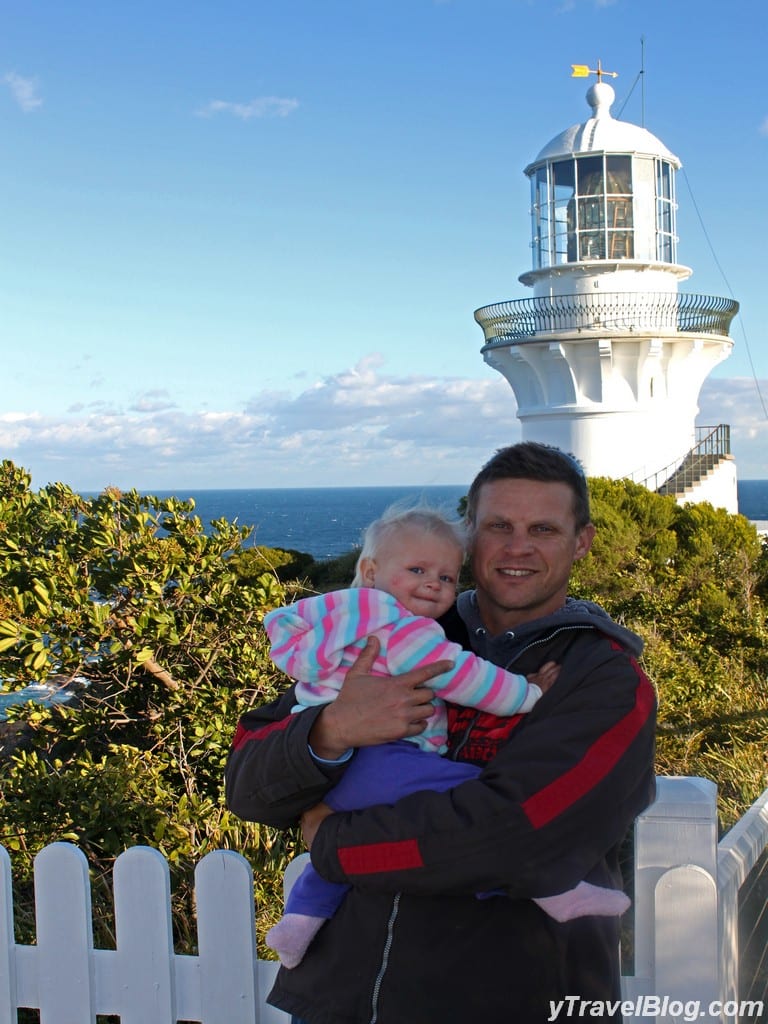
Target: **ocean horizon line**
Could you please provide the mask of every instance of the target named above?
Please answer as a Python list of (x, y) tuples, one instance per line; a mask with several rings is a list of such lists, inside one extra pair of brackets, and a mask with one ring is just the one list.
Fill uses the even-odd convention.
[[(147, 495), (170, 495), (179, 496), (181, 492), (199, 493), (228, 492), (280, 492), (296, 490), (345, 490), (349, 491), (368, 490), (393, 490), (456, 489), (471, 486), (467, 483), (419, 484), (410, 484), (308, 485), (238, 486), (179, 486), (156, 488), (132, 485), (126, 488), (115, 485), (106, 485), (100, 489), (89, 488), (80, 490), (72, 488), (84, 495), (100, 495), (104, 490), (114, 486), (121, 491), (134, 490)], [(762, 478), (739, 479), (736, 484), (768, 484), (768, 477)]]
[[(389, 507), (404, 501), (425, 502), (458, 517), (459, 503), (469, 490), (469, 484), (425, 485), (365, 485), (285, 487), (167, 488), (137, 492), (146, 497), (154, 497), (161, 501), (170, 498), (193, 502), (193, 514), (201, 520), (207, 532), (212, 528), (211, 524), (222, 519), (253, 530), (248, 543), (266, 547), (299, 551), (319, 560), (342, 556), (360, 545), (365, 528)], [(768, 520), (768, 481), (739, 481), (739, 509), (748, 519), (761, 525)], [(80, 492), (95, 495), (102, 492)]]

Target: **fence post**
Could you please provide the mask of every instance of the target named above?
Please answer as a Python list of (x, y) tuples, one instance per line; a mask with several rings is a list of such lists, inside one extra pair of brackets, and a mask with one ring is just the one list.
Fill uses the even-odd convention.
[(116, 858), (113, 870), (113, 880), (116, 935), (116, 957), (120, 979), (121, 1004), (117, 1008), (122, 1024), (162, 1024), (176, 1019), (175, 982), (174, 973), (175, 961), (171, 909), (169, 864), (158, 850), (145, 846), (136, 846), (126, 850)]
[(38, 1002), (41, 1024), (96, 1024), (91, 891), (88, 864), (84, 854), (76, 847), (64, 842), (56, 842), (45, 847), (35, 856), (34, 866), (37, 943), (33, 950), (38, 966)]
[(17, 1021), (15, 943), (12, 886), (12, 871), (10, 858), (5, 848), (0, 846), (0, 1024), (10, 1024)]
[(217, 850), (206, 855), (197, 865), (195, 871), (195, 885), (202, 1020), (207, 1024), (253, 1024), (261, 1019), (260, 1012), (261, 999), (256, 961), (253, 873), (250, 864), (238, 853), (228, 850)]
[[(635, 973), (640, 989), (657, 997), (661, 1002), (657, 1020), (673, 1020), (674, 1016), (663, 1013), (664, 1001), (687, 1004), (697, 1000), (704, 1015), (710, 1002), (720, 998), (717, 892), (717, 834), (716, 785), (709, 780), (693, 777), (658, 777), (656, 801), (637, 819), (635, 833)], [(702, 1021), (712, 1020), (707, 1016), (701, 1016)]]

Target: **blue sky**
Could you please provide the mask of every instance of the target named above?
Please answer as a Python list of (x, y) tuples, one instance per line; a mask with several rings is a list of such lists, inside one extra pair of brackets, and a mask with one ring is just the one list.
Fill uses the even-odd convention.
[[(729, 422), (740, 478), (768, 478), (768, 356), (764, 242), (768, 231), (768, 103), (764, 67), (768, 21), (763, 0), (725, 6), (706, 0), (146, 0), (4, 0), (0, 37), (0, 300), (1, 320), (0, 455), (30, 470), (35, 487), (57, 479), (84, 491), (111, 485), (143, 489), (465, 483), (493, 449), (520, 437), (512, 390), (481, 357), (482, 334), (471, 316), (478, 306), (531, 294), (516, 278), (530, 268), (529, 185), (522, 170), (555, 134), (588, 116), (585, 81), (569, 77), (573, 62), (619, 71), (613, 115), (644, 124), (684, 162), (678, 181), (679, 261), (695, 270), (683, 290), (738, 298), (742, 308), (732, 330), (735, 353), (708, 378), (701, 395), (699, 423)], [(644, 37), (644, 89), (639, 82)]]

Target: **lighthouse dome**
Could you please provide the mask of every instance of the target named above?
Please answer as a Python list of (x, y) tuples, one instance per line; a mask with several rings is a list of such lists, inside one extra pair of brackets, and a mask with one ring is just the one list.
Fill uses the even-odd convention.
[(570, 127), (553, 138), (539, 153), (535, 160), (525, 170), (526, 174), (545, 161), (592, 152), (623, 153), (635, 153), (664, 158), (679, 170), (681, 161), (666, 148), (658, 138), (642, 127), (613, 118), (609, 110), (615, 99), (614, 89), (607, 83), (601, 81), (592, 85), (587, 92), (587, 101), (593, 112), (588, 120)]

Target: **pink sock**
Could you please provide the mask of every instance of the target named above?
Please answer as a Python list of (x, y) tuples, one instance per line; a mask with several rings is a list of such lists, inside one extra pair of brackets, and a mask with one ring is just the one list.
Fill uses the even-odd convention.
[(287, 968), (294, 968), (300, 963), (309, 945), (326, 919), (302, 914), (288, 913), (282, 917), (280, 921), (267, 932), (266, 939), (267, 945), (277, 953), (282, 964)]
[(553, 896), (537, 898), (533, 901), (550, 916), (561, 923), (577, 917), (588, 916), (619, 916), (629, 908), (631, 900), (620, 890), (596, 886), (586, 882), (581, 882), (574, 889)]

